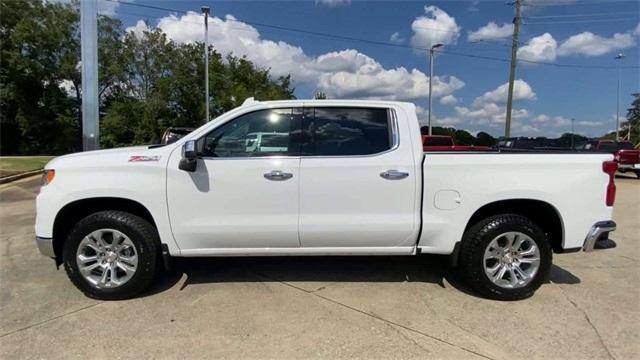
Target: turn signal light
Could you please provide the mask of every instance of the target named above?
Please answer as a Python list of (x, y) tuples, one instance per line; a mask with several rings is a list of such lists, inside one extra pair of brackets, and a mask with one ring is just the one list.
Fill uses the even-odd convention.
[(42, 186), (48, 185), (50, 183), (54, 180), (55, 174), (55, 170), (51, 169), (45, 169), (43, 173), (42, 180)]
[(615, 173), (618, 168), (617, 162), (613, 161), (605, 161), (602, 165), (602, 171), (609, 175), (609, 181), (607, 185), (606, 194), (606, 206), (613, 206), (615, 201), (616, 190), (615, 181)]

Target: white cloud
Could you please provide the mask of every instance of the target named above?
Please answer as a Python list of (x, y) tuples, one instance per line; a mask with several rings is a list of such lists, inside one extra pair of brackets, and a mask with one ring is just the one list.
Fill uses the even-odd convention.
[(149, 28), (145, 21), (141, 20), (138, 20), (134, 26), (128, 27), (126, 28), (126, 32), (132, 32), (136, 35), (135, 36), (139, 38), (143, 36), (144, 32), (149, 30)]
[(453, 105), (457, 104), (458, 100), (456, 97), (451, 94), (443, 96), (440, 100), (440, 104), (445, 105)]
[(405, 39), (401, 37), (400, 33), (398, 32), (394, 32), (390, 37), (389, 41), (392, 43), (397, 44), (401, 44), (405, 42)]
[(447, 44), (455, 43), (460, 35), (461, 27), (456, 24), (455, 18), (451, 16), (436, 6), (425, 6), (424, 10), (427, 16), (421, 16), (416, 18), (411, 25), (414, 33), (411, 39), (411, 44), (417, 48), (427, 48), (438, 43)]
[(579, 121), (574, 124), (579, 126), (594, 127), (598, 127), (604, 125), (603, 122), (599, 121)]
[(558, 47), (557, 52), (558, 56), (565, 56), (577, 54), (588, 56), (597, 56), (612, 52), (613, 51), (631, 47), (635, 45), (635, 40), (631, 32), (627, 33), (615, 33), (612, 37), (608, 38), (597, 35), (590, 32), (585, 32), (571, 36)]
[(439, 126), (450, 127), (454, 127), (454, 126), (462, 123), (463, 119), (453, 116), (448, 116), (450, 117), (436, 118), (435, 120), (435, 124)]
[(550, 126), (555, 127), (566, 127), (571, 125), (571, 119), (561, 116), (551, 116), (544, 114), (540, 114), (533, 118), (532, 122), (543, 125), (546, 127)]
[[(483, 104), (477, 104), (469, 108), (460, 106), (456, 106), (455, 109), (457, 116), (462, 118), (471, 120), (471, 124), (496, 126), (505, 122), (506, 112), (506, 107), (495, 103), (485, 103)], [(512, 119), (521, 119), (529, 116), (529, 112), (525, 109), (512, 109)]]
[(513, 32), (513, 24), (505, 23), (500, 26), (493, 22), (489, 22), (488, 24), (480, 28), (475, 31), (470, 31), (468, 34), (468, 41), (472, 42), (477, 41), (506, 38), (511, 36)]
[[(245, 57), (259, 66), (269, 68), (272, 76), (292, 75), (294, 81), (311, 85), (333, 98), (373, 98), (393, 100), (411, 100), (425, 97), (428, 92), (428, 76), (417, 69), (408, 69), (404, 67), (385, 68), (373, 58), (352, 49), (326, 53), (316, 57), (308, 56), (301, 48), (282, 41), (276, 42), (262, 38), (257, 29), (228, 15), (224, 18), (210, 17), (209, 42), (223, 55), (232, 54)], [(172, 15), (159, 19), (157, 26), (165, 32), (167, 36), (177, 42), (187, 42), (202, 41), (203, 36), (200, 13), (190, 12), (180, 17)], [(434, 77), (433, 92), (436, 97), (448, 95), (463, 87), (464, 82), (453, 76)], [(134, 26), (126, 30), (140, 34), (147, 28), (144, 22), (140, 21)]]
[(638, 24), (635, 29), (634, 29), (632, 33), (636, 36), (640, 36), (640, 23), (638, 23)]
[(322, 5), (330, 7), (345, 6), (346, 6), (350, 5), (351, 1), (352, 0), (316, 0), (315, 3), (317, 5)]
[[(493, 103), (502, 104), (506, 103), (508, 95), (508, 82), (497, 87), (496, 89), (486, 92), (482, 95), (476, 98), (473, 103), (474, 106), (481, 106), (485, 103)], [(523, 80), (519, 79), (514, 81), (513, 98), (514, 101), (523, 100), (532, 100), (536, 98), (536, 95), (530, 85)]]
[[(428, 92), (428, 76), (417, 69), (408, 70), (403, 67), (391, 69), (384, 69), (381, 64), (369, 57), (354, 50), (343, 50), (343, 51), (324, 54), (308, 65), (312, 68), (322, 71), (319, 75), (318, 87), (333, 97), (340, 98), (375, 98), (393, 100), (411, 100), (425, 97)], [(436, 97), (450, 94), (464, 86), (464, 82), (455, 77), (434, 77), (433, 86), (433, 93)]]
[(527, 44), (519, 48), (517, 54), (518, 58), (523, 60), (538, 61), (554, 61), (556, 57), (557, 42), (550, 33), (547, 33), (530, 39)]

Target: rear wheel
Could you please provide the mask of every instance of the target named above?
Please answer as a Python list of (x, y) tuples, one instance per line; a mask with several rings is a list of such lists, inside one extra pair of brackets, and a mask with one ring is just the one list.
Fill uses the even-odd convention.
[(63, 253), (63, 262), (67, 274), (76, 287), (89, 297), (104, 300), (113, 300), (130, 298), (149, 287), (155, 276), (158, 248), (158, 237), (156, 229), (144, 219), (128, 213), (117, 211), (104, 211), (90, 215), (79, 222), (69, 234), (64, 244)]
[(504, 214), (491, 217), (480, 222), (471, 227), (465, 234), (461, 246), (461, 268), (468, 283), (481, 294), (489, 298), (499, 300), (516, 300), (530, 297), (542, 284), (548, 276), (552, 261), (552, 250), (544, 232), (541, 228), (523, 216), (511, 214)]

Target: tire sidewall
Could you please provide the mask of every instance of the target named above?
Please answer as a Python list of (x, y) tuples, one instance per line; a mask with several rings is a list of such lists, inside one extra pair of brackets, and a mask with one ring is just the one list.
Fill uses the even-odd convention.
[[(103, 299), (120, 299), (127, 298), (140, 291), (149, 282), (149, 278), (153, 278), (156, 262), (155, 250), (150, 241), (145, 236), (143, 229), (139, 228), (140, 222), (147, 222), (130, 214), (118, 212), (101, 212), (89, 216), (80, 221), (69, 234), (64, 244), (63, 251), (63, 261), (66, 272), (74, 284), (89, 297)], [(119, 231), (129, 237), (134, 245), (138, 258), (138, 266), (132, 278), (123, 285), (113, 288), (98, 288), (89, 283), (80, 272), (77, 264), (76, 255), (80, 243), (88, 234), (101, 229), (111, 229)]]
[[(473, 281), (479, 282), (479, 284), (472, 284), (477, 289), (491, 298), (501, 300), (517, 300), (529, 297), (547, 280), (552, 264), (552, 250), (543, 230), (524, 217), (516, 215), (506, 215), (492, 218), (483, 223), (476, 232), (474, 249), (467, 249), (473, 251), (470, 255), (471, 263), (466, 267), (472, 267), (467, 269), (475, 274)], [(539, 267), (533, 279), (526, 286), (512, 289), (500, 287), (492, 282), (486, 274), (484, 268), (484, 254), (490, 242), (498, 236), (507, 232), (520, 232), (526, 234), (534, 241), (540, 252), (540, 262)]]

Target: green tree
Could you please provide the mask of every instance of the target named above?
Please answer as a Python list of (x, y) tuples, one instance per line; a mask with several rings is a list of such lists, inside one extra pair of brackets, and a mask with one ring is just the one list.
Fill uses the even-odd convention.
[(634, 93), (632, 95), (634, 99), (630, 107), (627, 111), (627, 120), (621, 124), (621, 137), (627, 137), (629, 134), (629, 140), (636, 146), (640, 145), (640, 93)]
[(485, 132), (479, 132), (476, 136), (476, 141), (475, 139), (474, 145), (481, 146), (491, 146), (495, 145), (496, 141), (496, 139), (491, 135)]
[(78, 37), (78, 14), (69, 5), (44, 3), (38, 0), (2, 2), (2, 9), (0, 19), (0, 106), (0, 153), (5, 154), (29, 154), (65, 152), (74, 149), (68, 142), (68, 137), (73, 137), (76, 126), (71, 120), (74, 116), (74, 105), (60, 85), (75, 74), (79, 56), (79, 48), (73, 39)]

